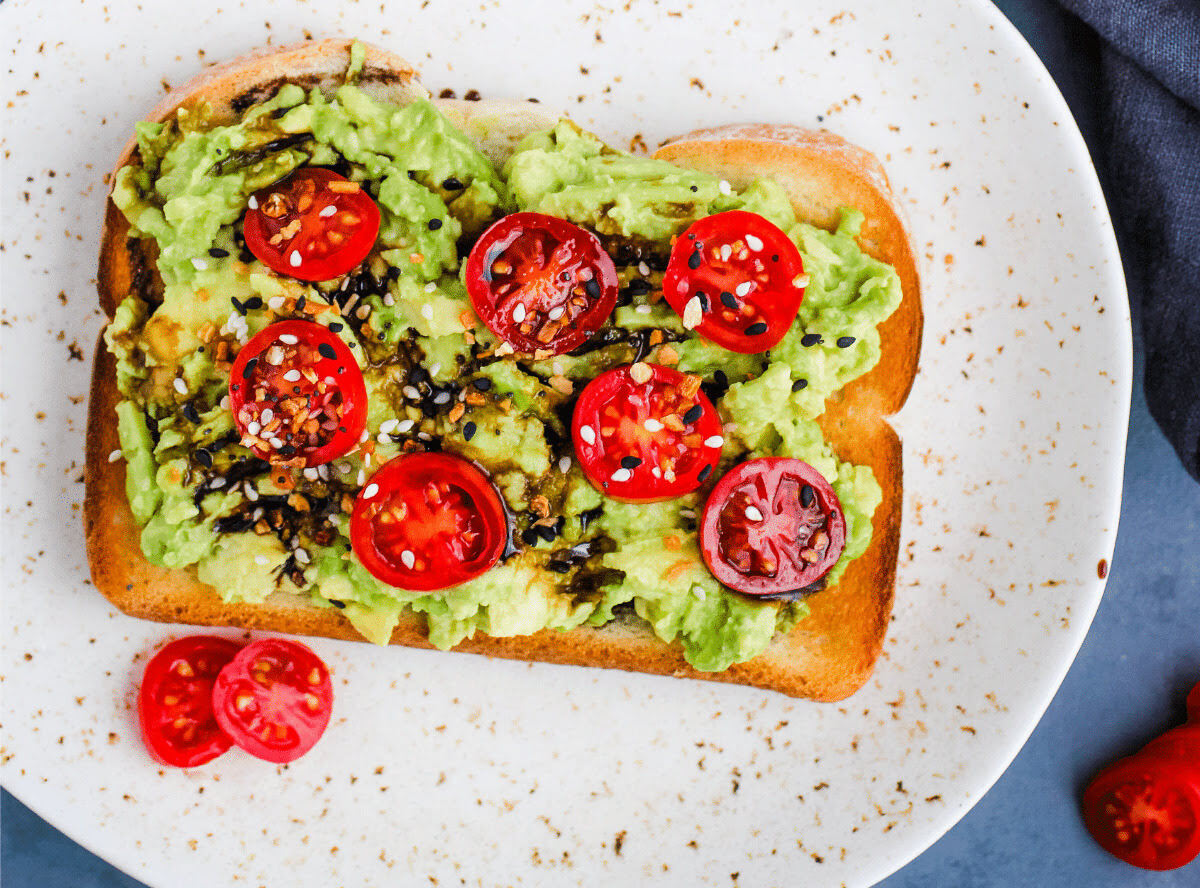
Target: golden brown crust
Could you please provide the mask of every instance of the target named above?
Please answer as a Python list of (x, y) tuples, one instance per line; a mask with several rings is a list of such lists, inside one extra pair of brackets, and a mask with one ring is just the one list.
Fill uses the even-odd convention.
[[(808, 143), (794, 131), (742, 129), (742, 133), (695, 134), (663, 148), (658, 155), (716, 171), (735, 182), (740, 175), (771, 175), (790, 189), (801, 217), (829, 227), (834, 219), (821, 208), (846, 204), (861, 207), (869, 218), (862, 237), (864, 249), (898, 267), (905, 290), (902, 307), (883, 327), (884, 357), (879, 366), (845, 390), (820, 421), (839, 457), (872, 467), (883, 489), (883, 501), (873, 517), (873, 541), (866, 553), (852, 564), (836, 587), (808, 599), (813, 613), (788, 635), (775, 640), (763, 655), (719, 673), (698, 673), (686, 664), (679, 644), (664, 644), (640, 621), (616, 621), (600, 629), (544, 630), (528, 637), (467, 639), (454, 650), (516, 659), (609, 668), (739, 683), (820, 700), (840, 700), (865, 683), (879, 654), (891, 608), (899, 537), (902, 454), (899, 439), (882, 418), (901, 406), (914, 376), (920, 339), (920, 302), (912, 251), (877, 164), (866, 153), (824, 133)], [(261, 605), (227, 604), (191, 570), (168, 570), (148, 563), (140, 549), (140, 533), (124, 492), (125, 464), (107, 457), (117, 448), (115, 362), (101, 341), (97, 347), (89, 407), (85, 511), (87, 545), (94, 583), (118, 608), (134, 616), (169, 622), (246, 628), (359, 640), (360, 636), (335, 608), (317, 608), (280, 593)], [(159, 119), (187, 102), (203, 98), (229, 114), (235, 97), (273, 89), (293, 72), (313, 83), (344, 69), (349, 41), (325, 41), (230, 63), (210, 70), (163, 100), (152, 119)], [(127, 239), (128, 224), (110, 200), (107, 205), (98, 283), (100, 301), (109, 317), (133, 284), (138, 264), (137, 244)], [(383, 83), (385, 89), (421, 90), (407, 64), (371, 49), (366, 72), (394, 63), (400, 78)], [(393, 634), (391, 643), (428, 648), (423, 616), (407, 613)], [(816, 161), (828, 143), (859, 164), (827, 165)], [(128, 148), (117, 167), (132, 156)]]

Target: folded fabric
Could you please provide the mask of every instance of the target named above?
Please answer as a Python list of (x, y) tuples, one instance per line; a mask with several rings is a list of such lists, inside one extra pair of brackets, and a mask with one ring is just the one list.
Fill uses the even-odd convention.
[(1101, 110), (1106, 156), (1096, 159), (1106, 186), (1125, 263), (1135, 318), (1140, 324), (1145, 344), (1145, 390), (1149, 409), (1170, 440), (1191, 476), (1200, 480), (1200, 0), (1059, 0), (1062, 6), (1093, 28), (1102, 40), (1103, 100)]

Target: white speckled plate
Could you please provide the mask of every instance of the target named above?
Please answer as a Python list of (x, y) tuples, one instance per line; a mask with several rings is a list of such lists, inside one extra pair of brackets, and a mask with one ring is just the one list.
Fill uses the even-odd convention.
[[(548, 5), (345, 2), (9, 2), (0, 9), (6, 79), (3, 145), (3, 418), (3, 782), (74, 838), (152, 886), (287, 885), (506, 884), (866, 885), (901, 866), (947, 830), (989, 787), (1026, 739), (1070, 664), (1098, 603), (1116, 529), (1130, 385), (1130, 327), (1119, 258), (1097, 180), (1064, 102), (1018, 34), (983, 0), (896, 4), (852, 1), (738, 4), (556, 2)], [(235, 753), (191, 773), (156, 769), (141, 750), (130, 705), (143, 656), (171, 630), (116, 614), (88, 583), (81, 526), (83, 432), (92, 344), (102, 321), (92, 287), (106, 172), (134, 123), (171, 82), (266, 42), (285, 43), (310, 35), (359, 34), (412, 58), (430, 87), (557, 102), (619, 146), (640, 134), (647, 143), (705, 124), (763, 120), (826, 125), (879, 154), (903, 197), (924, 262), (925, 341), (921, 373), (899, 425), (905, 444), (904, 538), (893, 622), (874, 678), (843, 705), (815, 705), (745, 688), (325, 641), (314, 643), (338, 677), (336, 718), (315, 754), (280, 769)]]

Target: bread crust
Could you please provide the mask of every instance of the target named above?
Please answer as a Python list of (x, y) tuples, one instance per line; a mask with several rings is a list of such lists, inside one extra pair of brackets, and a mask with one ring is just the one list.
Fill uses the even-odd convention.
[[(585, 627), (504, 638), (477, 635), (457, 645), (454, 650), (506, 658), (616, 669), (745, 684), (790, 695), (828, 701), (843, 699), (864, 684), (879, 656), (892, 602), (899, 539), (902, 480), (900, 440), (883, 418), (901, 407), (915, 374), (921, 319), (917, 271), (906, 232), (877, 161), (842, 140), (839, 152), (825, 149), (835, 137), (792, 129), (739, 128), (696, 132), (660, 149), (659, 156), (719, 172), (731, 181), (754, 174), (779, 178), (792, 195), (801, 216), (829, 228), (831, 219), (816, 212), (820, 206), (856, 205), (868, 214), (861, 241), (866, 251), (896, 266), (905, 290), (901, 308), (881, 327), (884, 356), (879, 365), (832, 400), (819, 422), (841, 459), (872, 466), (884, 494), (873, 517), (873, 540), (866, 553), (850, 565), (836, 587), (809, 598), (812, 614), (787, 635), (775, 638), (764, 654), (719, 673), (701, 673), (687, 665), (679, 644), (664, 644), (639, 620), (619, 620), (600, 628)], [(115, 360), (101, 340), (97, 344), (90, 395), (86, 450), (85, 530), (93, 583), (114, 605), (129, 615), (166, 622), (222, 626), (355, 640), (362, 638), (335, 607), (319, 608), (283, 592), (260, 604), (227, 604), (190, 569), (172, 570), (151, 564), (141, 552), (140, 532), (125, 494), (125, 463), (108, 459), (119, 447), (115, 411), (120, 396), (116, 386)], [(238, 97), (265, 98), (284, 81), (331, 84), (347, 64), (350, 40), (327, 40), (250, 56), (210, 69), (164, 98), (148, 119), (160, 120), (188, 102), (208, 100), (217, 120), (238, 115)], [(140, 275), (154, 274), (139, 244), (129, 238), (127, 221), (108, 199), (97, 283), (100, 302), (109, 318)], [(363, 79), (386, 97), (425, 95), (411, 66), (391, 54), (369, 47)], [(429, 649), (424, 617), (406, 610), (390, 643)], [(807, 181), (804, 171), (823, 152), (839, 159), (812, 166), (817, 186), (793, 193), (797, 181)], [(125, 149), (116, 168), (133, 158), (135, 143)]]

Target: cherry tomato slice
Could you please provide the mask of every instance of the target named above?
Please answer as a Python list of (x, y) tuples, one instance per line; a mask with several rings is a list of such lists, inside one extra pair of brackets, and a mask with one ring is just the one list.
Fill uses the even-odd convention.
[(1184, 865), (1200, 854), (1200, 768), (1180, 760), (1141, 754), (1117, 761), (1098, 775), (1084, 792), (1082, 804), (1085, 824), (1098, 843), (1111, 854), (1132, 865), (1151, 870), (1173, 869)]
[(218, 724), (213, 713), (212, 688), (220, 670), (235, 657), (242, 646), (230, 640), (214, 636), (196, 635), (178, 639), (164, 646), (147, 664), (138, 697), (138, 712), (143, 738), (149, 752), (159, 763), (179, 767), (194, 767), (210, 761), (225, 752), (231, 745), (231, 741)]
[(626, 502), (656, 502), (680, 496), (697, 489), (711, 474), (720, 457), (724, 441), (721, 420), (709, 399), (700, 390), (700, 379), (661, 365), (639, 363), (611, 369), (590, 382), (578, 399), (573, 416), (572, 438), (579, 463), (589, 481), (609, 497)]
[(472, 248), (465, 267), (465, 284), (476, 312), (491, 331), (522, 353), (546, 352), (559, 355), (578, 347), (599, 329), (613, 311), (619, 290), (615, 266), (595, 235), (567, 221), (537, 213), (515, 213), (501, 219), (485, 231)]
[(815, 468), (798, 459), (773, 457), (749, 460), (734, 467), (715, 486), (705, 506), (699, 533), (702, 555), (715, 578), (728, 587), (747, 594), (765, 596), (801, 590), (817, 582), (835, 565), (845, 546), (846, 523), (839, 500), (828, 482)]
[(471, 462), (446, 453), (416, 453), (397, 456), (378, 470), (360, 492), (351, 517), (350, 534), (353, 549), (368, 571), (383, 582), (409, 590), (428, 591), (453, 586), (483, 574), (501, 557), (508, 534), (508, 521), (498, 492), (488, 477)]
[(229, 386), (230, 405), (243, 444), (268, 461), (310, 466), (326, 463), (348, 452), (358, 442), (366, 421), (367, 401), (364, 379), (353, 354), (339, 337), (321, 324), (305, 320), (285, 320), (268, 326), (243, 346), (232, 368)]
[(799, 250), (783, 231), (759, 215), (743, 211), (730, 211), (699, 219), (674, 243), (663, 283), (663, 294), (670, 305), (682, 318), (685, 327), (729, 350), (741, 353), (759, 353), (773, 348), (786, 334), (799, 310), (807, 280)]
[(247, 645), (220, 671), (213, 689), (212, 703), (217, 722), (235, 744), (257, 758), (277, 763), (291, 762), (303, 755), (320, 739), (331, 717), (333, 690), (328, 668), (310, 648), (298, 642), (280, 638), (265, 638)]
[(375, 244), (380, 225), (380, 211), (373, 198), (356, 183), (324, 168), (302, 167), (285, 179), (255, 193), (250, 199), (243, 226), (246, 245), (253, 255), (278, 274), (306, 281), (324, 281), (340, 277), (362, 262)]

